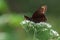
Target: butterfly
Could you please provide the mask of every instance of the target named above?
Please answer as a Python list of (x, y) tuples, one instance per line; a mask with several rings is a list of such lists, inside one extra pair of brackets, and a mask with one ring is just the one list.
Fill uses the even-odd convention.
[(24, 16), (26, 20), (28, 20), (32, 21), (36, 23), (45, 22), (47, 21), (47, 18), (45, 16), (45, 12), (47, 11), (47, 7), (48, 6), (45, 5), (41, 6), (38, 10), (33, 13), (32, 17)]

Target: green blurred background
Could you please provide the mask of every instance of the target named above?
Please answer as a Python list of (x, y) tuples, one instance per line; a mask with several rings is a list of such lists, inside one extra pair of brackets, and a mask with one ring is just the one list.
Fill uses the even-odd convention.
[[(46, 4), (48, 8), (46, 14), (47, 20), (48, 18), (47, 22), (51, 24), (53, 29), (56, 30), (60, 35), (60, 0), (0, 0), (0, 33), (1, 37), (0, 35), (0, 40), (2, 39), (3, 40), (21, 40), (19, 39), (24, 40), (26, 38), (25, 36), (24, 29), (23, 31), (21, 24), (20, 26), (20, 22), (24, 20), (24, 15), (26, 15), (30, 17), (32, 16), (32, 15), (41, 5)], [(20, 35), (23, 34), (24, 34), (24, 35)], [(5, 37), (6, 37), (6, 38), (5, 39)], [(23, 38), (24, 38), (24, 39), (23, 39)]]

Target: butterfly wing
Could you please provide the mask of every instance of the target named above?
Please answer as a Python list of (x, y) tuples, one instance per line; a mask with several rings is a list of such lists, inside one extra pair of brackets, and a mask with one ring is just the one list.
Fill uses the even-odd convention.
[(28, 17), (29, 16), (24, 16), (26, 20), (32, 21), (32, 18)]
[(33, 21), (36, 23), (42, 22), (46, 22), (47, 18), (46, 20), (45, 13), (46, 9), (46, 5), (44, 6), (43, 6), (39, 9), (36, 11), (35, 12), (32, 16)]

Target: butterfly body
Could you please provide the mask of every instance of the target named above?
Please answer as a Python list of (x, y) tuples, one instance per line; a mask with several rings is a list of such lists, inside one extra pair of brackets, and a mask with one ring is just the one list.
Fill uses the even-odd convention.
[(36, 11), (35, 12), (32, 16), (32, 17), (23, 16), (27, 19), (25, 20), (29, 20), (34, 22), (37, 23), (42, 22), (46, 22), (47, 18), (46, 20), (45, 14), (44, 14), (46, 10), (46, 6), (42, 6), (41, 8)]

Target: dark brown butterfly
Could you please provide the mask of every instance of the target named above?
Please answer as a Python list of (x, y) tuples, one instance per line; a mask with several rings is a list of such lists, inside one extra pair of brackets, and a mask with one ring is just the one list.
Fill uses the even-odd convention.
[(47, 18), (46, 20), (45, 13), (47, 9), (47, 6), (46, 5), (42, 5), (44, 6), (40, 6), (42, 7), (40, 8), (36, 11), (35, 12), (32, 16), (32, 17), (23, 16), (27, 19), (26, 20), (34, 21), (33, 22), (37, 23), (42, 22), (46, 22)]

